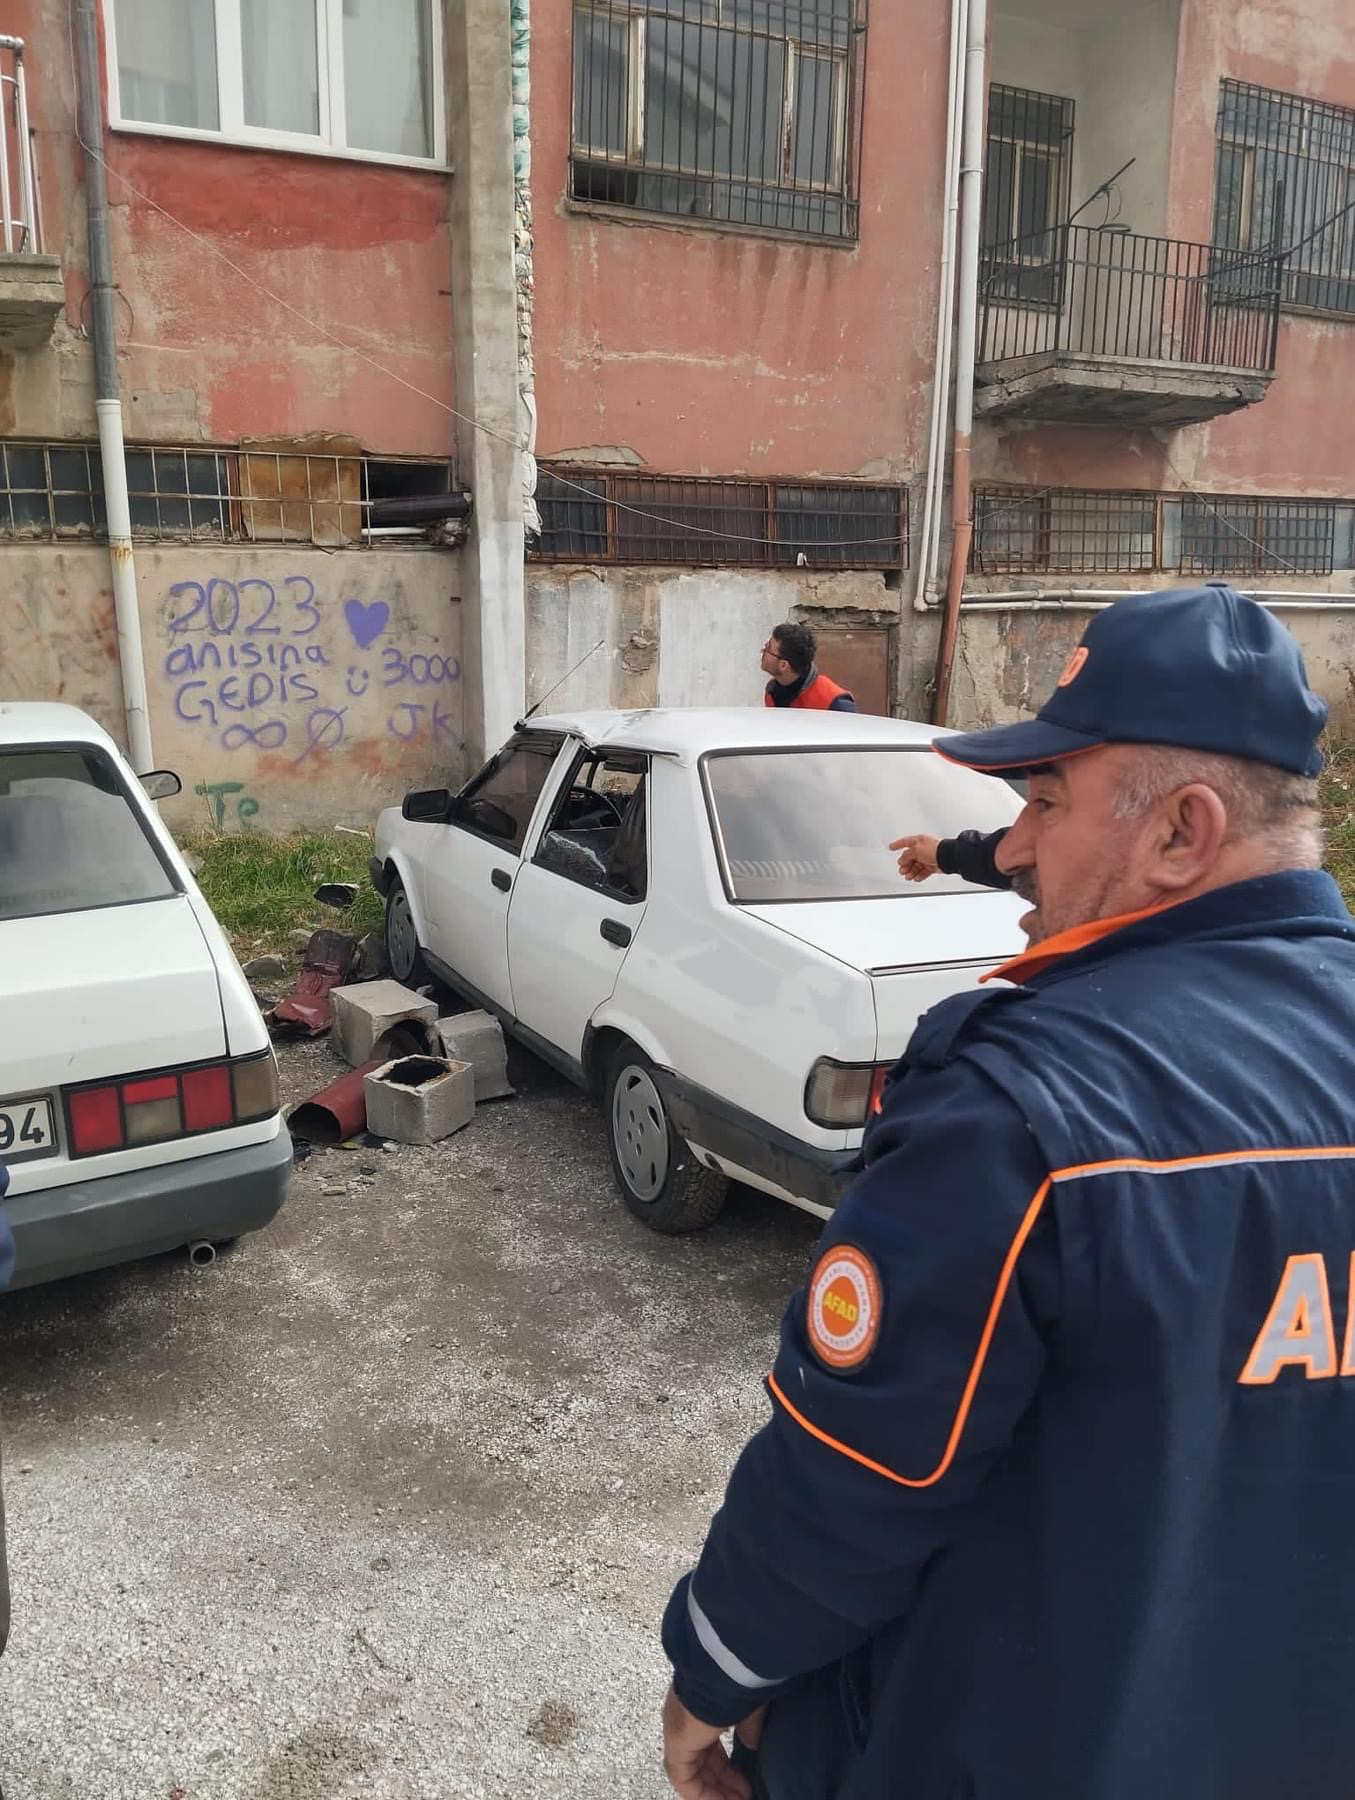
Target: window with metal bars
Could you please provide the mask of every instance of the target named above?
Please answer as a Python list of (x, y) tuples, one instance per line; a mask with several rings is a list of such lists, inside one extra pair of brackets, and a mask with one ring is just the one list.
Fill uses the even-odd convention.
[(536, 493), (544, 530), (534, 553), (542, 561), (719, 567), (724, 566), (886, 569), (906, 566), (908, 550), (907, 496), (901, 487), (838, 483), (773, 482), (613, 473), (557, 468), (542, 468)]
[(1151, 493), (991, 487), (975, 491), (973, 570), (983, 574), (1030, 571), (1070, 571), (1104, 573), (1149, 571), (1157, 567), (1157, 496)]
[(1186, 573), (1230, 574), (1293, 573), (1330, 574), (1334, 565), (1336, 509), (1333, 503), (1244, 497), (1202, 498), (1188, 495), (1173, 504), (1177, 514), (1175, 567)]
[[(1059, 297), (1055, 229), (1066, 220), (1069, 203), (1075, 103), (1069, 98), (992, 83), (989, 94), (982, 228), (985, 292), (990, 295), (1019, 296), (1022, 301), (1057, 303)], [(1047, 283), (1038, 276), (1041, 269), (1047, 272)]]
[(1291, 249), (1284, 281), (1284, 304), (1349, 315), (1355, 314), (1355, 110), (1234, 81), (1221, 82), (1217, 124), (1214, 243), (1224, 248), (1258, 252)]
[(1355, 562), (1355, 513), (1348, 503), (1260, 497), (1216, 496), (993, 486), (974, 491), (975, 528), (970, 568), (977, 574), (1068, 572), (1095, 574), (1166, 572), (1203, 575), (1325, 573)]
[(574, 0), (572, 195), (578, 201), (845, 241), (857, 238), (861, 95), (867, 0)]
[[(373, 535), (367, 524), (368, 502), (397, 493), (437, 494), (451, 492), (451, 463), (254, 449), (232, 451), (187, 447), (128, 448), (126, 461), (133, 535), (146, 538), (360, 545)], [(107, 527), (100, 454), (96, 444), (0, 440), (0, 538), (77, 538), (104, 535)], [(386, 542), (393, 533), (379, 528), (375, 534)]]

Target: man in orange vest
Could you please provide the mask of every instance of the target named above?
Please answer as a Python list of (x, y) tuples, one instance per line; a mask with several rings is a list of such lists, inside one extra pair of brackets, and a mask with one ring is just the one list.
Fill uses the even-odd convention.
[(764, 696), (765, 706), (853, 712), (857, 710), (852, 694), (818, 671), (814, 661), (817, 647), (816, 635), (809, 626), (794, 622), (785, 622), (777, 626), (762, 649), (761, 667), (769, 677)]

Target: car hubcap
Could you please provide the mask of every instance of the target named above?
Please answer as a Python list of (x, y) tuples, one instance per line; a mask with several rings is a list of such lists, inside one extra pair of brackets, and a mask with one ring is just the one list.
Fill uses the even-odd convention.
[(397, 892), (390, 900), (387, 918), (387, 937), (388, 957), (394, 977), (404, 981), (412, 972), (418, 949), (412, 918), (403, 892)]
[(617, 1159), (629, 1190), (641, 1201), (654, 1201), (665, 1184), (669, 1163), (669, 1136), (661, 1099), (649, 1072), (637, 1066), (626, 1067), (615, 1084), (612, 1112), (612, 1135)]

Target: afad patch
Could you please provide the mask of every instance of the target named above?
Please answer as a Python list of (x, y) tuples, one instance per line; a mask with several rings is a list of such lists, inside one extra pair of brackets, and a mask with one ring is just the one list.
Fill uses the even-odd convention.
[(878, 1338), (882, 1316), (882, 1294), (878, 1269), (870, 1257), (852, 1245), (840, 1244), (825, 1252), (815, 1268), (808, 1290), (807, 1327), (811, 1347), (824, 1365), (841, 1373), (859, 1368), (869, 1359)]

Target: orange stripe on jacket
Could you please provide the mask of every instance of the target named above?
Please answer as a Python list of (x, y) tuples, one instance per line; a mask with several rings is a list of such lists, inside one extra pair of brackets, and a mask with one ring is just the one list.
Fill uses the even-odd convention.
[(927, 1488), (939, 1482), (950, 1468), (959, 1447), (996, 1328), (997, 1321), (1020, 1254), (1053, 1184), (1048, 1177), (1034, 1196), (1014, 1236), (1001, 1269), (982, 1332), (941, 1461), (933, 1472), (923, 1477), (904, 1477), (823, 1432), (794, 1407), (776, 1382), (774, 1371), (767, 1379), (771, 1392), (791, 1417), (812, 1436), (830, 1448), (891, 1481), (908, 1488)]

